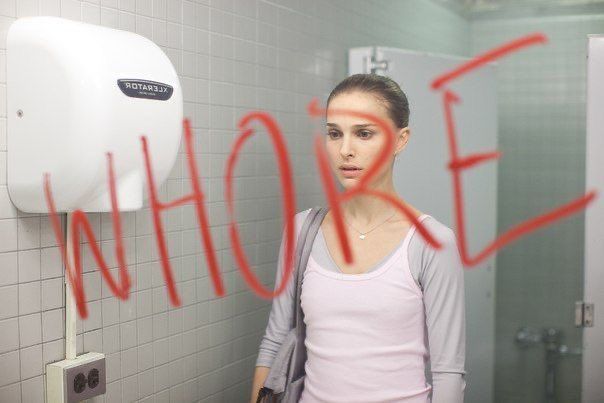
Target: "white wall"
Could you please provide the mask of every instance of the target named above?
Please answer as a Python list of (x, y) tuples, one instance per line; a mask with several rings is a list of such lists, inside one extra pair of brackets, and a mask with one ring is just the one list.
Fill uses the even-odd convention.
[[(235, 134), (236, 123), (243, 114), (256, 108), (272, 112), (284, 131), (294, 167), (299, 211), (323, 200), (311, 155), (311, 124), (304, 109), (313, 96), (325, 97), (334, 85), (346, 76), (346, 51), (351, 47), (377, 44), (453, 54), (467, 55), (469, 40), (469, 23), (449, 11), (426, 1), (409, 2), (292, 0), (288, 1), (241, 0), (199, 1), (174, 0), (0, 0), (0, 402), (44, 402), (44, 365), (64, 357), (64, 337), (61, 259), (46, 215), (16, 212), (6, 189), (6, 158), (9, 151), (6, 140), (6, 31), (15, 18), (30, 15), (53, 15), (136, 32), (155, 41), (168, 54), (179, 74), (185, 99), (185, 115), (192, 119), (206, 203), (226, 289), (224, 298), (216, 298), (209, 277), (193, 208), (183, 206), (163, 214), (172, 263), (183, 305), (175, 309), (169, 305), (157, 253), (149, 209), (122, 215), (129, 268), (135, 281), (129, 300), (125, 304), (115, 298), (101, 280), (88, 249), (84, 247), (84, 280), (90, 318), (78, 326), (78, 352), (99, 351), (107, 354), (107, 401), (243, 401), (248, 397), (259, 341), (264, 331), (270, 304), (249, 291), (233, 262), (228, 241), (222, 181), (225, 161)], [(258, 134), (245, 148), (236, 172), (238, 218), (249, 258), (268, 287), (272, 286), (281, 231), (281, 202), (274, 157), (269, 141)], [(167, 182), (161, 189), (164, 202), (189, 193), (188, 172), (181, 154)], [(115, 268), (110, 214), (89, 214), (98, 240)]]

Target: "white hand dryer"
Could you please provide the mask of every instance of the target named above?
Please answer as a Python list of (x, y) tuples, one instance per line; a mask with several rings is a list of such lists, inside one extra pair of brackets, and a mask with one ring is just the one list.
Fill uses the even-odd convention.
[(11, 200), (23, 212), (48, 213), (43, 184), (43, 174), (48, 171), (55, 205), (58, 212), (66, 212), (78, 209), (89, 212), (106, 212), (111, 210), (107, 153), (112, 151), (119, 208), (122, 212), (140, 209), (143, 204), (143, 188), (146, 182), (141, 136), (147, 136), (152, 168), (157, 187), (166, 180), (176, 160), (181, 141), (183, 112), (182, 92), (177, 74), (169, 59), (154, 42), (137, 34), (56, 17), (43, 16), (19, 18), (10, 26), (7, 38), (7, 158), (8, 188)]

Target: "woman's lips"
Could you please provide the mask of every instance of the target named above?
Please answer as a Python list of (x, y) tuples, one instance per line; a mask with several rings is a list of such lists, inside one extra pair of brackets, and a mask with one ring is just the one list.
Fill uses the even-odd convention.
[(352, 178), (357, 177), (361, 175), (362, 169), (348, 169), (340, 168), (340, 172), (341, 171), (343, 176), (347, 178)]

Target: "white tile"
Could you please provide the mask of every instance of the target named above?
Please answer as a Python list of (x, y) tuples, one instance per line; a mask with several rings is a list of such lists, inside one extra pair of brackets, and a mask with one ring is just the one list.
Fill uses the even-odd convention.
[(18, 254), (15, 252), (6, 252), (4, 253), (0, 253), (0, 286), (15, 284), (18, 282), (19, 275), (18, 270)]
[(83, 333), (83, 350), (90, 352), (92, 351), (101, 352), (103, 351), (103, 333), (102, 329), (99, 329), (88, 332)]
[(153, 0), (136, 0), (136, 14), (141, 15), (152, 17), (153, 15)]
[(136, 270), (137, 272), (137, 282), (136, 286), (138, 291), (149, 289), (152, 287), (152, 267), (154, 263), (147, 263), (138, 265)]
[(154, 314), (167, 311), (168, 306), (168, 297), (166, 291), (164, 287), (153, 288), (153, 312)]
[(156, 366), (167, 363), (170, 359), (169, 352), (169, 341), (166, 337), (153, 342), (154, 356), (154, 365)]
[(56, 309), (53, 310), (42, 312), (42, 332), (43, 342), (47, 342), (56, 340), (64, 337), (64, 316), (63, 309)]
[(136, 298), (129, 296), (127, 300), (123, 301), (124, 300), (118, 300), (118, 304), (120, 308), (120, 321), (122, 323), (136, 319), (136, 313), (137, 309)]
[(168, 0), (153, 0), (153, 17), (161, 19), (166, 19), (167, 15), (167, 4)]
[(113, 9), (106, 8), (102, 7), (101, 10), (101, 25), (107, 27), (117, 29), (119, 26), (119, 15), (117, 10)]
[(17, 219), (0, 219), (0, 253), (4, 252), (17, 250), (17, 232), (18, 234), (17, 225)]
[[(6, 130), (7, 122), (6, 118), (0, 118), (0, 151), (7, 151), (7, 132)], [(6, 53), (1, 51), (0, 52), (0, 82), (6, 82)], [(2, 216), (2, 210), (0, 207), (0, 218), (6, 218)]]
[(182, 0), (171, 0), (167, 2), (167, 20), (174, 23), (182, 23), (183, 16), (182, 15)]
[(29, 16), (34, 16), (38, 15), (39, 11), (39, 2), (36, 0), (18, 0), (17, 3), (16, 13), (18, 18)]
[(102, 313), (103, 327), (113, 325), (119, 323), (119, 308), (118, 299), (114, 297), (102, 298)]
[(153, 341), (153, 317), (151, 316), (144, 317), (146, 318), (137, 319), (137, 344), (139, 345), (147, 343)]
[(60, 16), (60, 0), (46, 0), (40, 2), (40, 15), (51, 16)]
[[(174, 387), (175, 386), (180, 383), (183, 378), (183, 362), (180, 358), (179, 360), (175, 360), (169, 363), (170, 369), (170, 386)], [(182, 397), (180, 397), (175, 399), (181, 401), (182, 401)], [(172, 392), (173, 388), (171, 391)]]
[(0, 354), (0, 387), (20, 380), (19, 350), (15, 350), (4, 354)]
[(19, 315), (24, 315), (40, 311), (41, 309), (41, 300), (40, 281), (34, 281), (32, 282), (19, 284), (19, 294), (18, 298), (19, 304)]
[(84, 350), (84, 338), (82, 334), (77, 334), (76, 337), (76, 355), (78, 355), (83, 354)]
[(152, 303), (153, 299), (153, 292), (150, 288), (146, 290), (141, 290), (134, 294), (131, 298), (137, 297), (137, 317), (141, 318), (146, 316), (153, 315), (153, 307)]
[[(119, 0), (101, 0), (100, 1), (101, 6), (105, 7), (114, 8), (118, 8), (118, 4)], [(98, 0), (93, 0), (97, 2), (100, 0)]]
[(152, 33), (152, 37), (154, 42), (159, 46), (165, 46), (167, 43), (167, 23), (163, 20), (153, 20)]
[(102, 327), (102, 309), (101, 300), (97, 300), (95, 301), (91, 301), (87, 303), (88, 318), (82, 319), (83, 329), (86, 332), (93, 330), (98, 329)]
[[(40, 216), (40, 247), (58, 246), (57, 240), (52, 223), (52, 221), (49, 215)], [(62, 237), (66, 236), (65, 235), (65, 229), (60, 218), (58, 219)]]
[(21, 403), (21, 383), (14, 383), (0, 388), (0, 401), (5, 402), (10, 402)]
[(77, 21), (81, 21), (81, 3), (76, 0), (61, 0), (60, 6), (61, 17), (64, 18), (71, 19)]
[(42, 358), (42, 344), (38, 344), (30, 347), (20, 349), (21, 373), (21, 378), (25, 379), (40, 375), (44, 373)]
[[(122, 388), (123, 380), (116, 380), (115, 382), (107, 383), (107, 386), (105, 396), (105, 401), (109, 402), (110, 401), (121, 401), (122, 397), (122, 391), (123, 387)], [(99, 403), (94, 401), (90, 403)]]
[(59, 247), (49, 247), (47, 248), (41, 248), (41, 279), (46, 279), (50, 278), (63, 277), (63, 264), (61, 255)]
[[(96, 214), (95, 221), (100, 224), (100, 233), (103, 240), (115, 239), (115, 234), (112, 213)], [(135, 224), (136, 214), (133, 212), (120, 212), (119, 217), (122, 233), (122, 237), (125, 238), (131, 237), (135, 235)]]
[(103, 350), (102, 350), (105, 354), (109, 354), (114, 353), (120, 351), (121, 347), (120, 342), (120, 325), (113, 325), (111, 326), (107, 326), (102, 329), (103, 333)]
[(19, 316), (19, 322), (20, 344), (21, 347), (25, 347), (40, 343), (42, 342), (41, 319), (41, 313), (38, 312), (34, 314), (28, 315)]
[(170, 361), (177, 359), (182, 357), (182, 334), (176, 334), (178, 335), (170, 336), (170, 337), (168, 341), (168, 345), (170, 346)]
[(124, 378), (122, 384), (122, 401), (127, 402), (138, 401), (138, 394), (139, 390), (138, 381), (138, 377), (136, 373), (134, 375)]
[(121, 10), (130, 12), (131, 13), (135, 13), (136, 11), (136, 7), (137, 5), (135, 0), (119, 0), (118, 4), (118, 8)]
[(0, 1), (0, 15), (5, 16), (16, 17), (16, 0), (4, 0)]
[(183, 25), (195, 27), (196, 23), (196, 8), (197, 6), (194, 2), (185, 0), (182, 5), (183, 21)]
[(234, 42), (232, 38), (225, 36), (227, 34), (218, 34), (210, 33), (210, 55), (212, 56), (224, 58), (231, 59), (233, 58), (234, 46)]
[[(198, 54), (207, 55), (209, 54), (209, 32), (202, 30), (198, 30), (196, 33), (196, 50)], [(202, 78), (202, 76), (199, 77)]]
[(17, 318), (12, 318), (10, 319), (0, 320), (0, 354), (3, 353), (15, 350), (19, 348), (19, 323)]
[(153, 316), (153, 340), (158, 340), (164, 338), (168, 336), (168, 320), (167, 313), (160, 313)]
[(22, 381), (22, 388), (21, 386), (22, 394), (22, 402), (40, 403), (45, 403), (44, 386), (44, 376), (41, 375), (33, 378)]
[(131, 321), (124, 323), (120, 324), (120, 335), (121, 349), (127, 349), (136, 346), (137, 342), (137, 330), (136, 321)]
[(135, 345), (135, 347), (124, 350), (121, 353), (121, 362), (122, 366), (121, 371), (123, 377), (131, 376), (136, 374), (138, 370), (138, 350)]
[(48, 364), (54, 362), (61, 361), (65, 356), (65, 339), (64, 338), (48, 342), (43, 343), (43, 356), (44, 368)]
[[(182, 49), (183, 43), (183, 26), (169, 22), (168, 21), (166, 28), (166, 44), (169, 48)], [(177, 61), (171, 58), (172, 63), (175, 64)], [(168, 56), (169, 58), (170, 56), (169, 52), (166, 52)]]
[(154, 369), (154, 389), (156, 393), (168, 388), (170, 385), (170, 364), (163, 364), (165, 365), (156, 366)]
[(182, 47), (183, 51), (187, 51), (194, 52), (197, 47), (197, 42), (196, 44), (197, 38), (196, 29), (192, 27), (188, 26), (184, 26), (182, 31), (183, 37)]
[(100, 16), (100, 7), (97, 5), (86, 3), (82, 3), (82, 11), (81, 9), (82, 17), (82, 22), (98, 25), (100, 24), (101, 17)]
[(145, 37), (150, 40), (153, 40), (153, 19), (137, 15), (136, 18), (136, 33)]
[[(7, 167), (6, 151), (0, 151), (0, 186), (6, 186), (8, 182)], [(6, 97), (6, 87), (0, 84), (0, 96)], [(6, 109), (5, 101), (0, 100), (0, 109)]]
[(147, 396), (152, 396), (154, 387), (154, 374), (153, 376), (154, 370), (150, 369), (143, 372), (138, 373), (139, 397), (141, 399)]
[(24, 249), (39, 248), (40, 246), (41, 233), (40, 226), (40, 217), (22, 217), (17, 219), (18, 225), (18, 245), (19, 249)]
[[(8, 191), (8, 187), (3, 184), (0, 188), (0, 219), (5, 219), (16, 218), (18, 214), (17, 210), (10, 198)], [(2, 142), (1, 132), (0, 134), (0, 143)], [(0, 144), (0, 149), (2, 148)]]
[(106, 354), (106, 380), (108, 383), (117, 380), (121, 377), (121, 362), (120, 360), (121, 354), (118, 352), (111, 354)]
[(41, 281), (42, 310), (48, 310), (58, 308), (64, 306), (64, 290), (63, 285), (64, 283), (62, 278), (56, 278)]
[[(41, 268), (40, 270), (41, 258), (40, 249), (31, 249), (29, 250), (22, 250), (18, 252), (18, 261), (19, 273), (18, 271), (19, 282), (28, 282), (33, 281), (40, 280), (41, 276)], [(2, 267), (1, 263), (0, 267)]]
[(88, 273), (83, 273), (83, 280), (84, 288), (86, 295), (86, 300), (89, 301), (97, 300), (101, 298), (101, 292), (102, 284), (105, 280), (102, 278), (100, 270), (96, 270)]
[(167, 388), (157, 392), (155, 396), (155, 400), (153, 400), (157, 403), (168, 403), (170, 400), (170, 391), (172, 390)]

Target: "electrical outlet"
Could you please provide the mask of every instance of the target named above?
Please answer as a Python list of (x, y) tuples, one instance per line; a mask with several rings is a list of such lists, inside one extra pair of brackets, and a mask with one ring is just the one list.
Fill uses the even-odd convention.
[(47, 364), (47, 403), (68, 403), (77, 402), (106, 393), (106, 387), (105, 356), (101, 353), (90, 352), (81, 355), (72, 360), (65, 360), (53, 363)]

